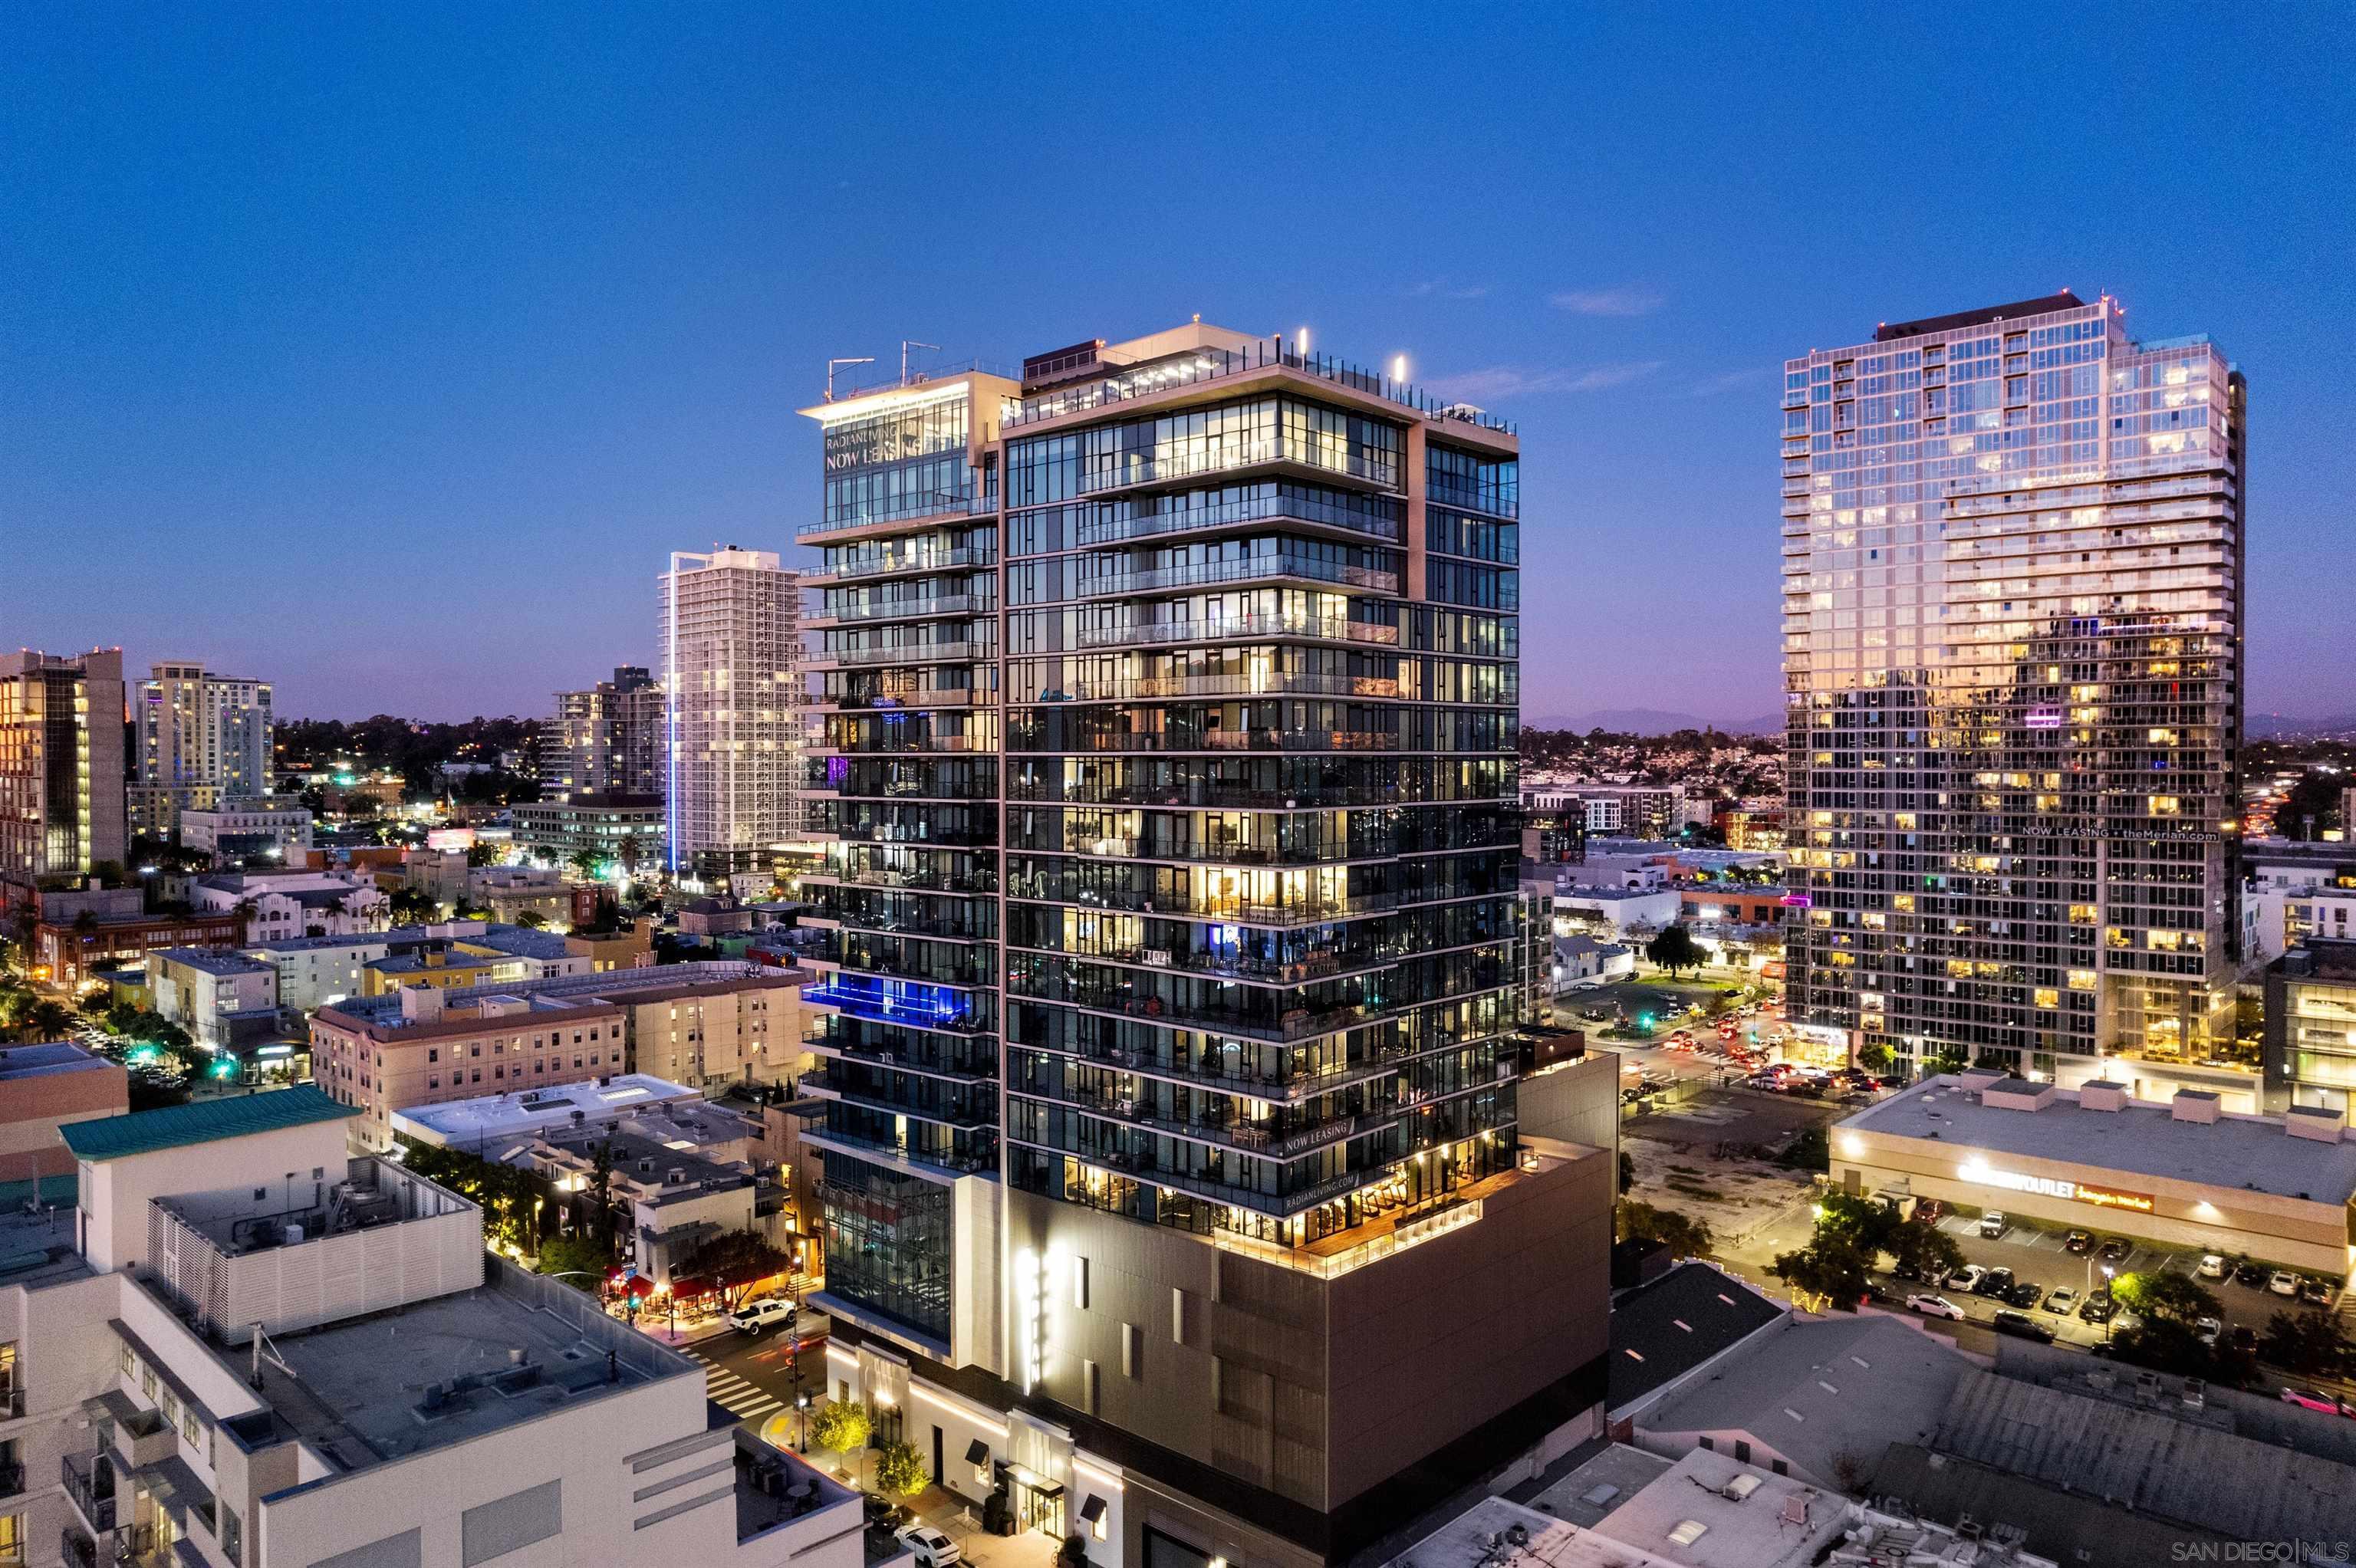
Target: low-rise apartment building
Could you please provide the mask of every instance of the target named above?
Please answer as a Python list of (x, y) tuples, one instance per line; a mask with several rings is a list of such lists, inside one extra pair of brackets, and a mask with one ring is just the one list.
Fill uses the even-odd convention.
[(188, 900), (199, 912), (242, 914), (246, 923), (241, 941), (264, 942), (298, 937), (384, 931), (390, 924), (390, 899), (367, 878), (346, 871), (295, 870), (282, 872), (215, 873), (190, 880)]
[(521, 1274), (483, 1252), (479, 1209), (391, 1162), (348, 1157), (344, 1131), (352, 1109), (300, 1088), (73, 1124), (65, 1135), (79, 1162), (80, 1206), (0, 1216), (0, 1329), (14, 1495), (0, 1499), (0, 1522), (22, 1563), (190, 1568), (423, 1568), (423, 1564), (675, 1562), (739, 1568), (862, 1568), (859, 1497), (749, 1432), (708, 1422), (702, 1367), (615, 1321), (568, 1285)]
[(357, 1108), (365, 1116), (357, 1134), (373, 1147), (391, 1147), (391, 1114), (413, 1105), (594, 1080), (626, 1071), (623, 1010), (593, 998), (546, 998), (496, 993), (455, 993), (418, 985), (371, 1006), (363, 998), (320, 1009), (310, 1021), (314, 1079), (338, 1103)]
[(298, 867), (304, 865), (312, 847), (313, 819), (311, 812), (289, 800), (265, 796), (229, 796), (209, 806), (184, 806), (177, 813), (179, 841), (184, 848), (212, 854), (215, 865), (234, 865), (257, 859)]
[(199, 1043), (220, 1050), (274, 1027), (280, 1003), (274, 965), (227, 947), (177, 947), (152, 954), (147, 962), (147, 981), (155, 1012), (184, 1028)]

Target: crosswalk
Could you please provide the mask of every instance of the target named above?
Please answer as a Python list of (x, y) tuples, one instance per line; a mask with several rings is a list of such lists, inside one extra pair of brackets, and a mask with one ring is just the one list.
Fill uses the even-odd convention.
[(785, 1402), (769, 1394), (738, 1374), (711, 1363), (710, 1360), (691, 1346), (683, 1348), (684, 1353), (706, 1366), (707, 1397), (744, 1421), (759, 1422), (784, 1407)]

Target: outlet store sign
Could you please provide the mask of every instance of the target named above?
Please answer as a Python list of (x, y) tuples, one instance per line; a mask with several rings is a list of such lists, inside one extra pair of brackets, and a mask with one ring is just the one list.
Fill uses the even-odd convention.
[(1963, 1166), (1957, 1173), (1962, 1180), (2035, 1196), (2048, 1197), (2139, 1213), (2151, 1213), (2155, 1208), (2152, 1195), (2077, 1182), (2072, 1179), (2043, 1177), (2003, 1170), (1975, 1161)]

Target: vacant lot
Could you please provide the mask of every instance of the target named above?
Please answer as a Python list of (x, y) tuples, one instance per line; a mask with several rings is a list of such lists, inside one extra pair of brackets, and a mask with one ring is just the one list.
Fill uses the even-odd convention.
[(1631, 1197), (1704, 1221), (1722, 1244), (1739, 1244), (1809, 1195), (1814, 1185), (1809, 1172), (1783, 1168), (1768, 1157), (1807, 1128), (1827, 1125), (1837, 1115), (1832, 1107), (1734, 1091), (1708, 1090), (1686, 1103), (1626, 1121), (1621, 1128), (1622, 1147), (1634, 1163), (1636, 1182)]

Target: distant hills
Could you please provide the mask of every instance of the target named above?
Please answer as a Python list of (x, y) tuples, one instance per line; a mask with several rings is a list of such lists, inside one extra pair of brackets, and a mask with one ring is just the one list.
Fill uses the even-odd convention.
[(2326, 719), (2307, 719), (2276, 713), (2247, 713), (2244, 718), (2244, 731), (2247, 738), (2254, 740), (2302, 738), (2343, 737), (2356, 731), (2356, 714)]
[(1670, 734), (1677, 731), (1714, 729), (1721, 732), (1741, 735), (1774, 735), (1783, 733), (1786, 719), (1780, 713), (1759, 719), (1736, 721), (1710, 720), (1687, 712), (1643, 709), (1598, 710), (1581, 715), (1525, 716), (1525, 728), (1543, 730), (1565, 730), (1583, 734), (1597, 728), (1613, 733), (1655, 736)]

